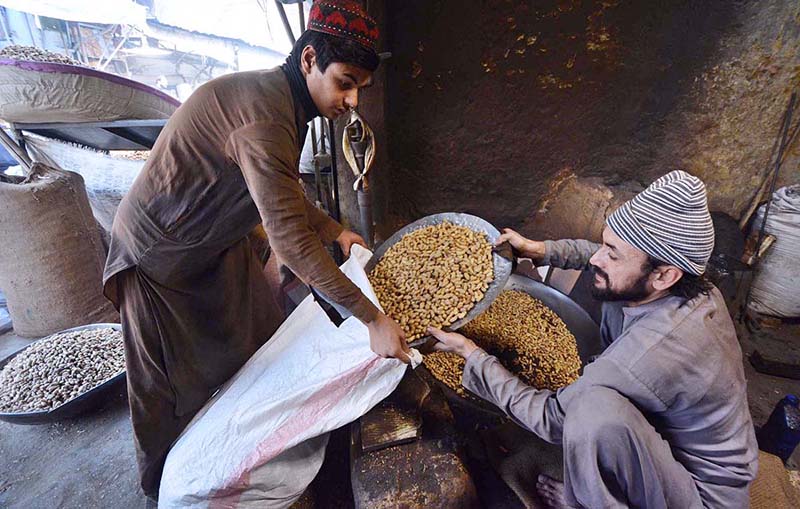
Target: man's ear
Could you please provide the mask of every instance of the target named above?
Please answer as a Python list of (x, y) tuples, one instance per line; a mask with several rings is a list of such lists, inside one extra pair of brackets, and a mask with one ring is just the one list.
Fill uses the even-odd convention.
[(664, 265), (659, 267), (655, 272), (655, 277), (652, 281), (653, 288), (656, 290), (667, 290), (676, 284), (683, 276), (683, 271), (677, 267), (670, 265)]
[(316, 63), (316, 52), (312, 45), (306, 45), (301, 53), (300, 64), (301, 70), (305, 76), (306, 75), (310, 74), (311, 70)]

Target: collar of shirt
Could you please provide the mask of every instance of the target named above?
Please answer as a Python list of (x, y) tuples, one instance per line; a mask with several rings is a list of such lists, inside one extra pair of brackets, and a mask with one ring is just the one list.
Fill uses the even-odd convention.
[(638, 306), (624, 306), (621, 308), (624, 318), (622, 332), (625, 332), (628, 328), (642, 317), (645, 316), (654, 310), (666, 305), (673, 305), (677, 307), (682, 303), (684, 299), (680, 297), (672, 295), (668, 295), (654, 301)]

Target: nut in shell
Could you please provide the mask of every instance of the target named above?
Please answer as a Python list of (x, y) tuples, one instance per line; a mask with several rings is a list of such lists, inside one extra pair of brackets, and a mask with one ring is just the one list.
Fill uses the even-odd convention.
[[(521, 291), (508, 290), (501, 293), (488, 310), (464, 327), (460, 332), (474, 340), (476, 344), (499, 359), (507, 369), (518, 376), (526, 383), (540, 389), (556, 390), (577, 380), (581, 366), (575, 338), (560, 318), (540, 301)], [(461, 382), (465, 361), (456, 355), (437, 352), (425, 357), (424, 363), (435, 377), (460, 394), (464, 393)]]
[(369, 274), (370, 282), (385, 312), (399, 323), (406, 333), (407, 340), (412, 341), (424, 335), (428, 326), (445, 327), (464, 317), (476, 303), (482, 299), (494, 277), (492, 246), (485, 234), (446, 221), (410, 232), (388, 250)]
[(14, 413), (48, 411), (122, 373), (125, 369), (124, 345), (121, 332), (110, 328), (90, 329), (60, 333), (35, 343), (6, 364), (0, 372), (0, 413)]

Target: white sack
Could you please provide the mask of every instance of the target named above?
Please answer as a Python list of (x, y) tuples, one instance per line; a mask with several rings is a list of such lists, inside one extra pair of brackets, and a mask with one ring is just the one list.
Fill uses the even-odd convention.
[[(776, 240), (759, 263), (752, 285), (750, 308), (759, 313), (780, 317), (800, 317), (800, 242), (800, 185), (781, 188), (774, 193), (764, 232), (775, 236)], [(759, 228), (762, 222), (765, 206), (761, 206), (753, 223), (755, 228)]]
[[(405, 374), (406, 365), (396, 359), (381, 359), (370, 350), (368, 328), (353, 316), (336, 328), (310, 295), (295, 310), (273, 336), (203, 408), (174, 445), (167, 458), (160, 487), (159, 508), (287, 507), (299, 497), (316, 474), (324, 458), (325, 434), (357, 419), (392, 392)], [(363, 268), (372, 253), (358, 246), (353, 246), (351, 257), (341, 268), (372, 302), (378, 303)]]

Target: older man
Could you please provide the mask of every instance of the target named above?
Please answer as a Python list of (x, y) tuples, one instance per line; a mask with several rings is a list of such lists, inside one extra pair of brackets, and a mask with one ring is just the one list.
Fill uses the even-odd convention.
[(747, 507), (749, 486), (757, 471), (757, 447), (748, 407), (741, 349), (721, 294), (702, 277), (713, 248), (714, 235), (704, 185), (698, 178), (676, 170), (659, 179), (608, 217), (601, 246), (584, 240), (533, 241), (507, 229), (498, 241), (508, 240), (521, 254), (540, 264), (572, 269), (589, 268), (594, 272), (593, 294), (604, 302), (601, 329), (605, 349), (576, 382), (555, 392), (538, 390), (522, 383), (470, 340), (458, 334), (431, 330), (441, 342), (438, 349), (455, 352), (467, 359), (462, 382), (466, 388), (499, 406), (516, 422), (551, 443), (562, 443), (564, 455), (564, 483), (540, 475), (536, 491), (550, 507), (614, 508), (618, 507), (677, 508), (712, 507), (726, 508)]

